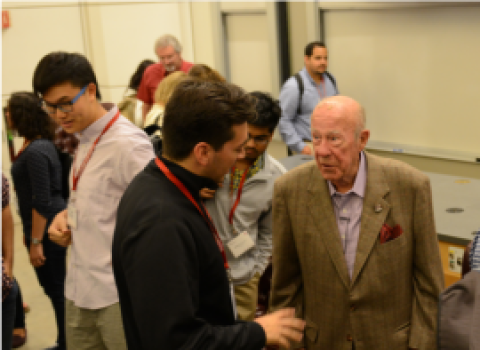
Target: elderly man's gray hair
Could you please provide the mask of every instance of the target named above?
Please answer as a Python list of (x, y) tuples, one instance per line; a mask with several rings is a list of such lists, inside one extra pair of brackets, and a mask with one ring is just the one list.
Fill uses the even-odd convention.
[(154, 49), (156, 54), (157, 49), (162, 48), (169, 46), (172, 46), (177, 53), (181, 53), (182, 51), (182, 47), (180, 43), (176, 37), (170, 34), (165, 34), (160, 37), (156, 40)]

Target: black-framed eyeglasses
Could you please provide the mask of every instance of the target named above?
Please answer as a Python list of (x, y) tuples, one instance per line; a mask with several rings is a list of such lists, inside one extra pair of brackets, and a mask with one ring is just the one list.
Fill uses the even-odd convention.
[(80, 91), (71, 101), (63, 102), (56, 104), (51, 104), (42, 99), (41, 104), (42, 109), (47, 113), (51, 115), (55, 114), (57, 109), (65, 113), (71, 112), (73, 109), (73, 105), (85, 92), (88, 86), (88, 83), (87, 85), (80, 90)]

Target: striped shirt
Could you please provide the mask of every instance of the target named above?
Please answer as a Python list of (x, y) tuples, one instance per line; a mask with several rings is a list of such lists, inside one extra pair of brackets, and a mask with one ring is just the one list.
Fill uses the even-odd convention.
[(480, 230), (478, 231), (477, 231), (476, 235), (473, 241), (472, 247), (470, 251), (470, 262), (471, 270), (473, 270), (480, 271)]

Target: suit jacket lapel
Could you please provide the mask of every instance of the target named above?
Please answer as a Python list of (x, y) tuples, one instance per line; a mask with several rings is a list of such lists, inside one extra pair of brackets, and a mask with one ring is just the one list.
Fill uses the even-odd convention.
[(328, 188), (327, 182), (324, 180), (316, 166), (312, 168), (310, 180), (308, 186), (309, 195), (308, 206), (315, 224), (315, 229), (321, 239), (327, 248), (329, 255), (335, 266), (338, 273), (346, 288), (348, 289), (350, 285), (350, 281), (347, 268), (336, 220), (331, 199)]
[(383, 225), (390, 210), (390, 204), (384, 199), (390, 190), (385, 177), (383, 170), (377, 160), (366, 153), (367, 165), (367, 183), (363, 205), (360, 232), (355, 261), (351, 284), (353, 286), (360, 273), (378, 238), (379, 233)]

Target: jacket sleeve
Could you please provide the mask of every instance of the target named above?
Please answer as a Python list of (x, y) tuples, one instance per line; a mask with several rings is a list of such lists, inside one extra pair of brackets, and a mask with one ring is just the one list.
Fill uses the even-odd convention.
[(417, 190), (416, 193), (414, 213), (414, 228), (415, 246), (413, 266), (414, 290), (414, 294), (409, 345), (411, 348), (432, 350), (437, 349), (436, 344), (437, 319), (439, 296), (444, 287), (444, 282), (439, 250), (437, 234), (435, 228), (433, 213), (431, 189), (429, 179), (425, 178)]
[(50, 169), (48, 157), (39, 150), (31, 146), (37, 146), (33, 143), (27, 151), (27, 164), (28, 174), (32, 190), (32, 208), (36, 210), (39, 214), (48, 219), (52, 214), (51, 206), (52, 202), (52, 199), (50, 191), (51, 186), (50, 183), (52, 176)]
[(298, 256), (292, 228), (292, 224), (287, 204), (287, 195), (284, 187), (287, 183), (285, 177), (278, 179), (275, 185), (273, 199), (273, 271), (270, 304), (270, 311), (275, 311), (287, 307), (294, 307), (296, 311), (296, 317), (304, 319), (303, 300), (303, 280), (300, 262)]
[(211, 325), (197, 315), (197, 311), (200, 307), (201, 286), (197, 247), (187, 227), (177, 220), (159, 220), (147, 225), (129, 240), (125, 241), (121, 246), (120, 261), (128, 289), (129, 298), (144, 350), (160, 348), (190, 350), (198, 349), (213, 350), (222, 350), (226, 349), (239, 350), (261, 349), (265, 344), (265, 335), (261, 326), (253, 322), (239, 323), (228, 326)]
[(272, 210), (271, 207), (268, 211), (262, 214), (259, 221), (258, 234), (257, 245), (259, 254), (257, 264), (260, 269), (262, 274), (265, 270), (269, 263), (269, 260), (272, 255)]
[(294, 128), (293, 121), (297, 118), (297, 114), (300, 92), (295, 78), (291, 77), (286, 81), (281, 90), (279, 97), (280, 106), (282, 111), (281, 118), (279, 122), (279, 131), (284, 141), (290, 148), (296, 152), (301, 152), (305, 146), (305, 144)]

